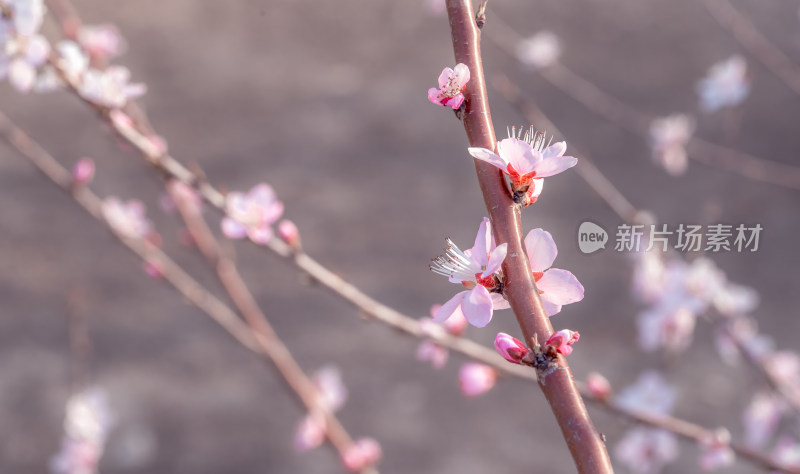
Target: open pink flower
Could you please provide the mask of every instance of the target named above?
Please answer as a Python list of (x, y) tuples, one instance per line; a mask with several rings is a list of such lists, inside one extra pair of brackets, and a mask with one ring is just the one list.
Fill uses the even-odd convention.
[(580, 339), (580, 335), (578, 332), (566, 329), (560, 330), (551, 335), (546, 342), (544, 346), (552, 346), (559, 353), (566, 356), (570, 354), (573, 350), (572, 345)]
[(730, 445), (731, 434), (727, 429), (722, 428), (710, 433), (700, 440), (702, 451), (700, 457), (699, 464), (704, 471), (710, 471), (725, 467), (731, 466), (735, 461), (735, 454)]
[(460, 108), (464, 100), (463, 92), (470, 78), (470, 73), (469, 68), (464, 64), (460, 63), (452, 69), (446, 66), (438, 78), (439, 88), (430, 88), (428, 92), (428, 99), (433, 103), (442, 106), (450, 107), (455, 110)]
[(535, 202), (541, 192), (543, 183), (541, 179), (558, 174), (576, 165), (578, 159), (571, 156), (563, 156), (566, 150), (566, 143), (562, 141), (546, 146), (544, 133), (535, 132), (532, 128), (522, 137), (509, 130), (510, 137), (502, 140), (497, 145), (497, 153), (484, 148), (471, 147), (467, 150), (475, 158), (486, 162), (502, 170), (510, 180), (512, 192), (515, 202), (520, 202), (521, 197), (527, 194), (529, 200), (528, 204)]
[(638, 474), (654, 474), (660, 472), (665, 465), (675, 460), (679, 453), (678, 441), (675, 435), (667, 431), (659, 429), (646, 427), (632, 428), (616, 446), (615, 455), (621, 463), (627, 466), (630, 472)]
[(459, 369), (459, 382), (462, 393), (468, 397), (473, 397), (481, 395), (489, 391), (494, 386), (497, 376), (497, 372), (493, 367), (478, 363), (466, 363)]
[(473, 248), (463, 252), (448, 238), (445, 254), (433, 260), (430, 267), (433, 272), (449, 277), (450, 282), (461, 284), (468, 289), (460, 292), (439, 308), (433, 319), (437, 322), (443, 322), (460, 310), (469, 323), (477, 327), (484, 327), (491, 321), (494, 309), (502, 309), (510, 307), (499, 292), (502, 288), (502, 279), (500, 268), (507, 252), (507, 243), (495, 246), (491, 231), (491, 222), (485, 217), (480, 226)]
[(494, 344), (496, 351), (504, 358), (511, 363), (520, 364), (523, 358), (530, 353), (530, 349), (525, 346), (521, 341), (503, 332), (497, 334)]
[(125, 237), (134, 239), (146, 237), (150, 232), (152, 227), (150, 222), (146, 217), (146, 209), (143, 203), (137, 200), (130, 200), (124, 203), (119, 199), (115, 197), (108, 197), (103, 201), (102, 208), (103, 216), (111, 228), (117, 233)]
[(279, 219), (283, 212), (283, 204), (278, 200), (272, 187), (263, 183), (255, 186), (246, 194), (239, 192), (232, 192), (227, 195), (226, 204), (227, 215), (222, 221), (221, 225), (223, 234), (231, 239), (240, 239), (248, 236), (253, 242), (264, 245), (269, 241), (273, 234), (272, 225)]
[(558, 253), (557, 247), (550, 233), (538, 228), (530, 231), (525, 238), (526, 251), (534, 277), (543, 305), (548, 316), (552, 316), (560, 312), (563, 305), (577, 302), (582, 300), (584, 296), (584, 288), (575, 276), (569, 271), (556, 268), (550, 268)]

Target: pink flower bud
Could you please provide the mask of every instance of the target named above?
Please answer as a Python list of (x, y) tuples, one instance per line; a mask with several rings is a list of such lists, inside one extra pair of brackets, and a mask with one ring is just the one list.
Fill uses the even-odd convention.
[(324, 441), (326, 433), (324, 420), (314, 416), (308, 415), (301, 420), (296, 429), (293, 445), (296, 452), (305, 452), (320, 446)]
[(95, 166), (93, 160), (89, 158), (82, 158), (74, 164), (72, 171), (72, 176), (74, 184), (79, 185), (84, 185), (89, 183), (93, 178), (95, 171)]
[(611, 387), (609, 381), (602, 375), (592, 371), (587, 378), (587, 387), (590, 393), (595, 397), (602, 400), (607, 398), (611, 392)]
[(163, 271), (160, 264), (157, 262), (148, 261), (144, 263), (144, 270), (146, 274), (150, 277), (154, 279), (159, 279), (163, 277)]
[(497, 352), (504, 358), (511, 363), (520, 364), (523, 357), (530, 353), (530, 350), (519, 340), (505, 333), (498, 333), (495, 340), (494, 345)]
[(425, 340), (419, 346), (416, 355), (417, 359), (421, 361), (430, 361), (431, 365), (436, 369), (442, 369), (446, 364), (449, 354), (447, 349), (429, 340)]
[(565, 355), (565, 356), (571, 354), (572, 350), (572, 345), (579, 340), (580, 336), (578, 332), (565, 329), (556, 332), (546, 341), (545, 346), (551, 346), (559, 353)]
[(131, 118), (125, 113), (118, 109), (112, 109), (109, 113), (109, 117), (112, 122), (116, 128), (124, 130), (128, 130), (133, 128), (133, 122)]
[(372, 438), (362, 438), (355, 441), (342, 455), (342, 460), (347, 470), (351, 472), (360, 472), (367, 468), (376, 464), (382, 456), (382, 450), (379, 443)]
[(495, 369), (486, 365), (478, 363), (466, 363), (459, 369), (459, 381), (461, 390), (464, 395), (468, 397), (473, 397), (481, 395), (487, 392), (494, 386), (497, 377), (497, 373)]
[(296, 225), (291, 221), (287, 219), (282, 219), (277, 225), (277, 230), (279, 237), (291, 247), (296, 250), (299, 250), (301, 246), (300, 241), (299, 231)]

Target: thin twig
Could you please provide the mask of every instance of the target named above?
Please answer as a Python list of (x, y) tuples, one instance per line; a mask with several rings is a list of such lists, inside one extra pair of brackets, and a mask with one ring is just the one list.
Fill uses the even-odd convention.
[[(326, 421), (326, 435), (342, 457), (353, 441), (341, 424), (330, 411), (319, 405), (318, 391), (293, 358), (287, 348), (277, 337), (265, 319), (258, 320), (263, 314), (252, 315), (251, 303), (244, 300), (249, 296), (239, 293), (237, 275), (223, 262), (219, 268), (220, 276), (227, 289), (233, 288), (232, 298), (247, 316), (255, 319), (249, 320), (251, 328), (244, 324), (232, 310), (195, 280), (164, 253), (148, 244), (144, 239), (128, 237), (118, 233), (109, 226), (113, 233), (122, 243), (146, 262), (157, 262), (162, 276), (168, 282), (193, 304), (207, 314), (231, 334), (240, 344), (273, 363), (292, 391), (310, 412), (323, 414)], [(6, 117), (0, 113), (0, 132), (5, 140), (30, 161), (44, 174), (71, 196), (92, 216), (108, 225), (102, 213), (102, 200), (85, 186), (73, 187), (71, 174), (40, 146)], [(377, 474), (377, 469), (367, 468), (360, 472), (367, 474)]]
[[(649, 140), (649, 126), (655, 117), (642, 113), (602, 90), (559, 61), (536, 71), (551, 84), (583, 105), (583, 106), (621, 128), (639, 135), (645, 140)], [(713, 143), (692, 135), (687, 145), (689, 158), (709, 166), (728, 170), (749, 179), (792, 189), (800, 190), (800, 168), (762, 158), (734, 149)], [(515, 46), (523, 38), (494, 14), (493, 21), (501, 24), (498, 28), (487, 30), (487, 38), (502, 51), (515, 58)]]
[(768, 69), (798, 95), (800, 95), (800, 66), (764, 36), (750, 20), (726, 0), (703, 0), (704, 5), (711, 15), (724, 29), (728, 30), (737, 41)]

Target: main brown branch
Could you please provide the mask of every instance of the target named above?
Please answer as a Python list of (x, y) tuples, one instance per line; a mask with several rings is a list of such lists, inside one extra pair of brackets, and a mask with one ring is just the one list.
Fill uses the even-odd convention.
[[(527, 344), (532, 345), (535, 338), (543, 342), (552, 334), (553, 330), (537, 292), (529, 263), (522, 246), (522, 228), (520, 210), (512, 201), (506, 189), (501, 172), (488, 163), (475, 159), (476, 170), (497, 243), (508, 243), (507, 256), (503, 264), (505, 294), (514, 312)], [(557, 370), (539, 379), (539, 385), (550, 405), (580, 473), (613, 473), (605, 445), (591, 421), (566, 360), (559, 355)], [(448, 0), (447, 7), (456, 62), (469, 66), (471, 80), (464, 91), (466, 108), (462, 119), (471, 146), (495, 150), (496, 142), (487, 95), (480, 48), (480, 31), (474, 19), (475, 15), (470, 0)]]

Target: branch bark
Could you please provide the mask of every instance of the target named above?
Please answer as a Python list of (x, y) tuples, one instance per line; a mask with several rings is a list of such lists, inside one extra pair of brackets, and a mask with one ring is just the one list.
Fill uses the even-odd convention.
[[(488, 163), (475, 159), (476, 170), (497, 243), (508, 243), (508, 253), (503, 265), (505, 293), (514, 312), (527, 344), (532, 346), (534, 337), (542, 343), (547, 340), (553, 331), (536, 289), (531, 269), (522, 245), (523, 239), (520, 210), (513, 202), (506, 189), (501, 172)], [(558, 368), (545, 376), (539, 376), (539, 385), (550, 405), (580, 473), (613, 473), (605, 445), (590, 419), (567, 362), (562, 356), (558, 356)], [(448, 0), (447, 5), (456, 62), (469, 66), (471, 80), (464, 91), (466, 107), (463, 122), (471, 146), (496, 150), (496, 139), (490, 113), (480, 50), (480, 34), (470, 0)]]

